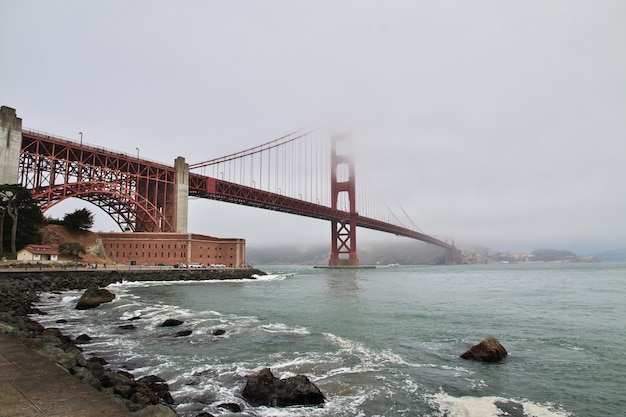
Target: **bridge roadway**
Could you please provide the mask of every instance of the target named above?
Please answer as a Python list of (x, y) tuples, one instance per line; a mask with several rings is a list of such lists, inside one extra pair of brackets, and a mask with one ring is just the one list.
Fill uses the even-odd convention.
[(355, 218), (356, 226), (419, 240), (450, 250), (456, 250), (453, 246), (432, 236), (399, 226), (370, 218), (325, 206), (245, 186), (210, 177), (190, 173), (189, 182), (189, 194), (193, 196), (260, 208), (330, 221), (334, 220), (348, 222)]

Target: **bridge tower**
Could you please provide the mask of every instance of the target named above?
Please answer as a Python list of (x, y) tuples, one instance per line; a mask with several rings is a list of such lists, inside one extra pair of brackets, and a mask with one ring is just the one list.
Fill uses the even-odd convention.
[(332, 247), (329, 263), (329, 267), (340, 268), (352, 268), (359, 267), (359, 262), (356, 250), (356, 219), (357, 215), (355, 199), (355, 178), (354, 163), (348, 152), (338, 153), (338, 144), (342, 143), (345, 145), (348, 140), (345, 136), (332, 136), (331, 151), (331, 190), (332, 208), (337, 211), (339, 199), (349, 202), (350, 221), (331, 219)]
[(22, 141), (22, 120), (16, 116), (16, 110), (6, 106), (2, 106), (0, 110), (0, 184), (18, 184), (18, 172)]

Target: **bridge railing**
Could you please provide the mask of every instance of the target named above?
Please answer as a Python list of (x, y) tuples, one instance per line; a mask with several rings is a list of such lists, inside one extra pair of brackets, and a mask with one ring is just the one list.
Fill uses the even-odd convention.
[(79, 148), (81, 145), (84, 149), (94, 151), (106, 153), (122, 158), (132, 160), (137, 160), (140, 162), (144, 162), (165, 167), (171, 167), (171, 165), (158, 161), (143, 157), (137, 158), (136, 154), (122, 152), (101, 146), (102, 145), (95, 145), (88, 142), (73, 139), (57, 135), (55, 135), (45, 132), (30, 128), (22, 128), (22, 134), (37, 136), (43, 138), (53, 141), (65, 143), (72, 146), (77, 145)]

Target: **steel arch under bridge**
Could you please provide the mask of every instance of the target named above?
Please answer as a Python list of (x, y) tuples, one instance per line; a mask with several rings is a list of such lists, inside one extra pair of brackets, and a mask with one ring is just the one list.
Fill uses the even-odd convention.
[(21, 185), (30, 190), (33, 197), (45, 211), (67, 198), (75, 197), (89, 202), (99, 207), (113, 218), (122, 230), (145, 231), (153, 232), (160, 231), (166, 232), (175, 231), (173, 216), (174, 206), (171, 201), (175, 186), (175, 168), (126, 155), (101, 148), (81, 144), (35, 131), (22, 130), (22, 147), (19, 166), (19, 181)]

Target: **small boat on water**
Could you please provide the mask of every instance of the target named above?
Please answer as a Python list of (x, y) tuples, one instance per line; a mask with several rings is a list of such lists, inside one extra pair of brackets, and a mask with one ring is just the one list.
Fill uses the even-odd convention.
[(391, 263), (386, 266), (390, 267), (398, 267), (401, 265), (398, 263)]

